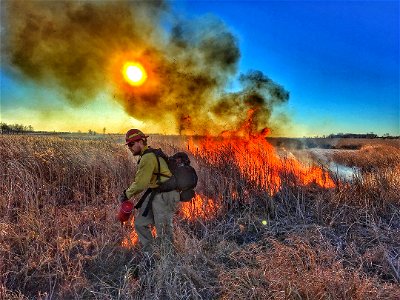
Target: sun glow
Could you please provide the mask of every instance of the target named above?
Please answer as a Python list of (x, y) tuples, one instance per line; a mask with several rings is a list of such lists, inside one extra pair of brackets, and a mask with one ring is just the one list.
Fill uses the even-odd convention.
[(125, 80), (131, 85), (135, 86), (139, 86), (143, 84), (146, 80), (147, 78), (147, 74), (145, 70), (141, 64), (132, 62), (126, 62), (123, 67), (123, 68), (122, 72)]

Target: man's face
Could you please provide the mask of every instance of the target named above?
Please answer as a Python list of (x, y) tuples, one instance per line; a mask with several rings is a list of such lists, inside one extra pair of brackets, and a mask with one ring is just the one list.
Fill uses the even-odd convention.
[(131, 152), (134, 156), (137, 156), (141, 154), (143, 144), (142, 140), (138, 140), (140, 141), (130, 142), (128, 145), (128, 147)]

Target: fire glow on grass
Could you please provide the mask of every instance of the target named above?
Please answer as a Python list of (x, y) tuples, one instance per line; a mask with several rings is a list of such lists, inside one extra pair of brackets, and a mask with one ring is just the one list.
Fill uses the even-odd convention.
[[(266, 141), (264, 134), (260, 133), (259, 135), (254, 135), (247, 137), (236, 137), (217, 139), (209, 137), (200, 141), (196, 148), (195, 154), (213, 165), (223, 164), (222, 157), (228, 157), (234, 161), (242, 176), (251, 182), (268, 191), (271, 196), (280, 190), (282, 183), (282, 179), (292, 174), (295, 176), (295, 183), (304, 186), (313, 183), (325, 188), (333, 188), (335, 185), (328, 173), (318, 166), (305, 166), (294, 158), (289, 157), (281, 158), (277, 153), (274, 147)], [(221, 152), (226, 152), (228, 156), (223, 155)]]
[[(125, 222), (128, 224), (124, 224), (124, 228), (128, 229), (128, 234), (126, 234), (121, 244), (123, 246), (122, 247), (130, 249), (138, 243), (138, 236), (135, 230), (134, 229), (134, 221), (135, 219), (133, 215), (132, 215), (128, 222)], [(152, 229), (152, 234), (154, 238), (156, 235), (156, 231), (154, 226)]]
[[(188, 142), (188, 149), (196, 156), (210, 165), (223, 168), (237, 168), (242, 177), (247, 180), (247, 182), (265, 190), (271, 195), (277, 194), (284, 183), (287, 184), (306, 186), (310, 184), (316, 184), (324, 188), (336, 187), (328, 172), (316, 165), (310, 166), (303, 164), (293, 157), (280, 157), (275, 148), (266, 140), (269, 130), (265, 129), (258, 133), (254, 133), (252, 129), (254, 110), (249, 110), (246, 121), (242, 125), (239, 130), (225, 132), (217, 137), (207, 137), (196, 140), (196, 144), (191, 138)], [(220, 201), (197, 194), (191, 202), (182, 203), (179, 212), (182, 219), (190, 221), (194, 221), (198, 219), (205, 220), (214, 218), (218, 213), (221, 206)], [(126, 247), (130, 247), (136, 244), (138, 240), (136, 232), (132, 231), (129, 236), (124, 239), (122, 246)], [(238, 195), (237, 192), (232, 192), (232, 199), (237, 199)], [(153, 236), (156, 234), (153, 227)], [(133, 225), (133, 218), (130, 223)]]
[(204, 220), (211, 219), (216, 216), (217, 211), (218, 213), (219, 206), (214, 200), (197, 194), (191, 202), (186, 202), (182, 203), (180, 210), (180, 216), (184, 219), (191, 221), (198, 219)]
[[(218, 212), (219, 206), (215, 201), (209, 198), (196, 194), (195, 198), (190, 202), (183, 202), (180, 204), (179, 215), (183, 220), (193, 221), (197, 219), (205, 220), (214, 218), (217, 212)], [(132, 216), (128, 222), (130, 224), (124, 225), (129, 228), (129, 233), (123, 240), (121, 245), (125, 248), (130, 248), (134, 246), (138, 243), (138, 237), (136, 231), (132, 228), (134, 228), (134, 216)], [(153, 225), (152, 232), (153, 236), (156, 237), (156, 231)]]
[(188, 145), (194, 155), (198, 156), (212, 165), (217, 166), (225, 166), (229, 163), (238, 168), (241, 175), (250, 182), (266, 190), (271, 196), (279, 191), (282, 185), (283, 180), (290, 178), (290, 183), (305, 186), (313, 183), (325, 188), (329, 188), (336, 187), (329, 174), (320, 167), (315, 165), (311, 166), (304, 165), (293, 157), (280, 157), (274, 147), (266, 140), (269, 130), (265, 129), (258, 133), (253, 133), (251, 129), (253, 122), (254, 111), (249, 111), (247, 120), (244, 122), (239, 130), (226, 132), (218, 137), (208, 137), (198, 140), (195, 146), (192, 141)]

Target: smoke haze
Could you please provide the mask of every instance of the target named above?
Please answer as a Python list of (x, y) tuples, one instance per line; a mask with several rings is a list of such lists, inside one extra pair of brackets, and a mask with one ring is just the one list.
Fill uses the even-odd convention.
[[(225, 130), (233, 130), (248, 117), (247, 112), (254, 110), (252, 131), (271, 126), (270, 120), (274, 107), (287, 102), (289, 97), (288, 92), (259, 71), (251, 71), (240, 76), (241, 92), (226, 93), (226, 85), (236, 76), (240, 53), (237, 39), (220, 20), (209, 16), (193, 21), (187, 21), (173, 14), (166, 3), (162, 1), (75, 2), (49, 1), (6, 1), (1, 4), (5, 14), (3, 19), (2, 54), (10, 68), (40, 85), (57, 89), (63, 94), (67, 102), (74, 106), (79, 106), (91, 101), (100, 93), (108, 89), (129, 115), (144, 122), (173, 122), (177, 133), (215, 134)], [(122, 66), (127, 60), (140, 62), (148, 74), (148, 80), (140, 87), (131, 87), (123, 78), (121, 71)], [(168, 20), (169, 27), (163, 23)]]

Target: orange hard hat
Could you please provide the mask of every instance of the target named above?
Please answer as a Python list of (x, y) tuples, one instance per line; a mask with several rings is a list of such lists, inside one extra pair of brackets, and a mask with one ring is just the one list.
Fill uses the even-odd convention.
[(141, 131), (137, 129), (130, 129), (126, 134), (126, 144), (137, 141), (143, 139), (145, 139), (149, 136), (147, 136)]

